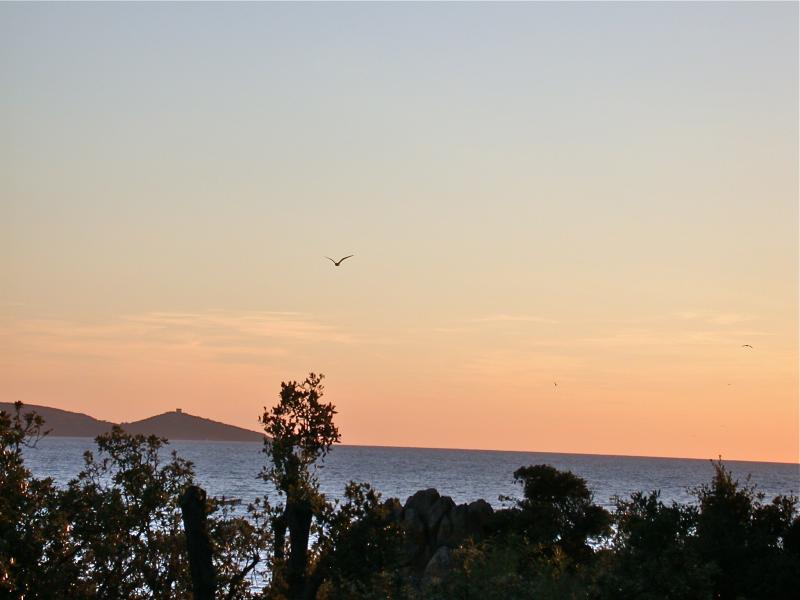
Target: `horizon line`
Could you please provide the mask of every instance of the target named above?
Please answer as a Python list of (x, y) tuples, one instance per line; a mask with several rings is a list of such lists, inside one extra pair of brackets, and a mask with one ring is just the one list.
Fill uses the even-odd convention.
[[(796, 462), (734, 458), (725, 458), (719, 453), (716, 458), (689, 456), (672, 456), (635, 454), (577, 452), (546, 450), (525, 450), (490, 448), (475, 448), (403, 445), (366, 443), (362, 444), (342, 443), (337, 445), (354, 447), (457, 451), (470, 452), (495, 452), (541, 454), (562, 454), (580, 456), (600, 456), (622, 458), (639, 458), (673, 460), (686, 460), (709, 461), (720, 460), (724, 463), (729, 462), (740, 462), (785, 465), (800, 467), (800, 455)], [(228, 423), (186, 412), (181, 409), (182, 414), (267, 436), (265, 431)], [(27, 404), (23, 402), (23, 407), (30, 406), (60, 410), (89, 417), (96, 420), (109, 422), (116, 425), (129, 424), (137, 421), (124, 421), (116, 423), (95, 417), (89, 414), (40, 404)], [(167, 441), (196, 441), (220, 443), (262, 443), (255, 442), (228, 440), (182, 440), (174, 438)], [(176, 408), (138, 420), (140, 421), (165, 414), (177, 412)], [(70, 437), (76, 439), (95, 439), (91, 437), (66, 436), (55, 435), (51, 437)], [(1, 401), (5, 403), (14, 404), (14, 402)]]

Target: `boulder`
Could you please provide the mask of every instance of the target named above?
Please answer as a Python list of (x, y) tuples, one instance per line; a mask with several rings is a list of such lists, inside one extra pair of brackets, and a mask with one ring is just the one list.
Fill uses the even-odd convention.
[(415, 515), (420, 518), (427, 528), (430, 526), (431, 509), (436, 502), (441, 497), (436, 489), (430, 488), (428, 489), (419, 491), (407, 499), (404, 509), (404, 513), (409, 510), (413, 510)]
[(468, 507), (465, 503), (453, 507), (442, 519), (437, 532), (436, 539), (437, 546), (448, 546), (453, 548), (459, 545), (469, 534), (467, 525)]
[(482, 499), (479, 499), (469, 504), (467, 508), (467, 528), (468, 534), (477, 538), (481, 536), (484, 532), (488, 523), (494, 514), (494, 510), (489, 503)]
[(430, 547), (427, 528), (416, 510), (412, 507), (409, 507), (404, 510), (402, 523), (404, 531), (404, 537), (402, 550), (406, 563), (412, 565), (415, 570), (421, 570), (430, 558), (432, 554)]
[(431, 534), (433, 538), (437, 529), (441, 521), (456, 505), (450, 496), (441, 496), (431, 507), (428, 516), (428, 520), (427, 524)]
[(432, 556), (425, 567), (422, 579), (423, 586), (429, 585), (444, 578), (451, 569), (453, 564), (452, 553), (451, 549), (445, 546), (441, 546)]
[(419, 491), (409, 497), (399, 513), (397, 505), (386, 506), (390, 512), (395, 515), (404, 527), (404, 551), (406, 563), (418, 574), (424, 574), (431, 570), (432, 576), (436, 574), (446, 559), (451, 560), (450, 550), (456, 548), (468, 538), (480, 541), (494, 512), (490, 504), (484, 500), (477, 500), (469, 504), (456, 505), (450, 496), (440, 496), (437, 490), (431, 488)]
[(407, 508), (404, 512), (402, 524), (406, 533), (407, 540), (416, 546), (422, 546), (427, 544), (427, 528), (415, 509), (411, 508)]

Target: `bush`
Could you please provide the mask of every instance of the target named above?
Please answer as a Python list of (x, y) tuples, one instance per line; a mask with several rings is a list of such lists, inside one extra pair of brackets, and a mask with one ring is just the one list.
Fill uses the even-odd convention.
[[(23, 599), (100, 599), (191, 598), (191, 586), (179, 502), (182, 491), (193, 482), (193, 466), (173, 453), (165, 463), (162, 458), (165, 440), (153, 436), (129, 435), (118, 427), (96, 439), (97, 454), (86, 452), (84, 469), (63, 489), (57, 489), (50, 479), (38, 480), (24, 467), (22, 447), (34, 445), (44, 433), (42, 419), (33, 414), (22, 415), (19, 402), (14, 415), (0, 412), (0, 596)], [(214, 499), (209, 501), (209, 530), (215, 547), (219, 585), (228, 598), (248, 598), (254, 596), (245, 578), (265, 557), (271, 537), (263, 524), (268, 507), (254, 506), (249, 509), (249, 518), (233, 515), (231, 503)]]
[[(480, 540), (470, 539), (446, 554), (435, 577), (418, 578), (402, 561), (403, 532), (396, 499), (385, 504), (368, 484), (349, 483), (343, 503), (331, 503), (321, 494), (311, 467), (340, 437), (332, 421), (334, 405), (321, 403), (321, 376), (310, 375), (303, 383), (282, 384), (281, 403), (261, 419), (273, 437), (265, 447), (271, 462), (261, 473), (282, 492), (287, 504), (273, 508), (263, 500), (247, 507), (244, 515), (237, 501), (209, 498), (206, 509), (218, 599), (308, 599), (522, 599), (751, 600), (793, 598), (800, 585), (800, 520), (796, 496), (779, 496), (768, 502), (748, 481), (741, 485), (719, 461), (713, 462), (714, 479), (696, 490), (697, 505), (663, 504), (657, 492), (633, 494), (629, 500), (618, 500), (613, 515), (593, 503), (584, 479), (546, 465), (523, 466), (513, 474), (524, 495), (509, 507), (495, 512)], [(0, 412), (0, 598), (45, 600), (71, 598), (91, 600), (191, 599), (191, 582), (179, 500), (194, 478), (193, 466), (173, 452), (165, 457), (166, 439), (129, 434), (117, 427), (96, 439), (97, 451), (85, 453), (84, 469), (62, 490), (49, 479), (35, 479), (24, 465), (23, 449), (46, 435), (41, 417), (24, 413), (18, 402), (13, 413)], [(298, 560), (289, 569), (283, 550), (288, 525), (290, 556)], [(259, 592), (253, 584), (254, 575), (267, 586)]]

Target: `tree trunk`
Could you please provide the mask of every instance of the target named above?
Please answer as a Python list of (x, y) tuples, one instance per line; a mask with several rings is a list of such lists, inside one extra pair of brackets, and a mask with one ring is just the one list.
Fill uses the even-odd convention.
[(313, 514), (310, 504), (304, 500), (299, 501), (287, 501), (286, 512), (286, 522), (289, 530), (290, 546), (289, 559), (287, 565), (287, 581), (290, 600), (302, 600), (304, 593), (308, 555), (308, 542), (310, 534), (310, 527)]
[(208, 533), (206, 516), (206, 492), (198, 486), (189, 486), (181, 497), (180, 503), (186, 536), (191, 575), (194, 600), (214, 600), (216, 588), (216, 577), (212, 560), (212, 546)]
[(283, 514), (272, 519), (272, 525), (274, 537), (274, 558), (282, 562), (285, 556), (285, 537), (287, 525), (286, 513), (285, 509)]

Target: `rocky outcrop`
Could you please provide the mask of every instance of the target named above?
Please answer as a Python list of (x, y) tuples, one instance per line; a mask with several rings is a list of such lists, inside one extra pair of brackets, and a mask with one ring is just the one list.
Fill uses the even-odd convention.
[(452, 563), (451, 551), (468, 539), (479, 541), (487, 533), (489, 523), (494, 513), (492, 507), (485, 500), (477, 500), (471, 503), (458, 505), (448, 496), (441, 496), (436, 489), (421, 490), (410, 496), (402, 507), (396, 499), (387, 500), (384, 504), (391, 518), (402, 524), (405, 532), (404, 551), (408, 565), (426, 583), (441, 577), (450, 567)]
[(428, 586), (445, 577), (453, 565), (452, 554), (451, 548), (447, 546), (440, 546), (431, 558), (426, 566), (422, 576), (422, 586)]

